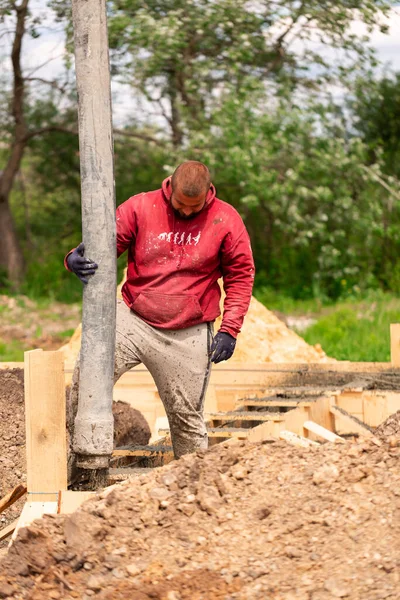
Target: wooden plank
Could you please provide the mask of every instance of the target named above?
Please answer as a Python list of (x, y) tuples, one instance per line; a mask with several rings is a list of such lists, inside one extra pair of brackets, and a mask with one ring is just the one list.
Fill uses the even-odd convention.
[(334, 431), (339, 435), (350, 434), (355, 434), (365, 436), (372, 436), (371, 430), (363, 423), (358, 419), (343, 409), (337, 406), (332, 405), (329, 410), (334, 417), (335, 423)]
[(312, 421), (305, 421), (303, 425), (304, 429), (315, 434), (316, 435), (330, 442), (345, 442), (345, 440), (331, 431), (317, 424)]
[[(310, 407), (308, 412), (309, 416), (309, 420), (312, 421), (333, 432), (334, 430), (334, 419), (330, 411), (331, 405), (333, 401), (332, 398), (326, 397), (321, 397)], [(309, 432), (310, 439), (315, 439), (313, 432)]]
[[(208, 428), (207, 433), (209, 438), (220, 438), (227, 437), (225, 438), (236, 437), (242, 439), (246, 438), (251, 430), (252, 429), (240, 428), (223, 427), (221, 428)], [(160, 429), (159, 432), (164, 434), (169, 433), (169, 429)]]
[(13, 534), (18, 524), (18, 518), (11, 523), (9, 524), (0, 531), (0, 542), (4, 540)]
[(298, 436), (303, 434), (303, 423), (309, 419), (309, 411), (308, 407), (298, 407), (298, 408), (291, 410), (284, 414), (285, 420), (281, 424), (280, 430), (288, 430), (297, 434)]
[(84, 491), (75, 491), (65, 490), (60, 492), (60, 500), (58, 508), (58, 513), (63, 514), (71, 514), (81, 506), (81, 504), (87, 500), (96, 496), (96, 492)]
[(281, 439), (293, 445), (301, 447), (317, 446), (321, 445), (319, 443), (287, 430), (282, 430), (279, 435), (280, 439)]
[(363, 402), (363, 420), (368, 426), (375, 427), (379, 426), (384, 421), (392, 414), (388, 409), (388, 401), (393, 392), (384, 393), (384, 392), (369, 391), (364, 393)]
[(364, 405), (364, 392), (342, 392), (336, 396), (335, 403), (341, 408), (342, 408), (351, 414), (363, 415)]
[[(113, 453), (113, 457), (121, 457), (125, 456), (140, 457), (155, 457), (161, 454), (165, 455), (172, 454), (173, 452), (172, 446), (158, 445), (155, 444), (151, 446), (135, 447), (126, 447), (114, 449)], [(164, 431), (170, 431), (165, 429)]]
[(207, 434), (209, 438), (230, 438), (245, 439), (248, 437), (249, 433), (253, 429), (237, 428), (231, 428), (226, 427), (222, 428), (211, 428), (207, 430)]
[(58, 500), (58, 491), (67, 489), (67, 462), (65, 390), (62, 353), (55, 351), (44, 352), (41, 350), (25, 351), (25, 411), (26, 433), (27, 471), (27, 485), (30, 502), (39, 502), (50, 503)]
[(284, 414), (277, 412), (269, 412), (247, 411), (231, 411), (229, 412), (223, 412), (211, 413), (205, 414), (206, 421), (282, 421), (284, 418)]
[(12, 505), (26, 493), (27, 489), (23, 484), (19, 484), (12, 490), (0, 500), (0, 513), (1, 513)]
[(18, 531), (22, 528), (31, 525), (34, 520), (42, 518), (46, 514), (57, 514), (58, 508), (58, 501), (43, 502), (39, 501), (35, 501), (33, 502), (26, 502), (24, 506), (15, 529), (12, 536), (12, 540), (15, 540), (18, 534)]
[(309, 406), (316, 401), (316, 399), (304, 400), (296, 398), (285, 398), (273, 397), (269, 398), (263, 398), (241, 399), (237, 400), (235, 405), (237, 409), (244, 409), (244, 407), (250, 408), (273, 407), (292, 408), (296, 408), (302, 406)]
[(391, 355), (391, 362), (392, 366), (396, 367), (400, 367), (400, 324), (390, 324), (390, 333)]
[(281, 423), (279, 422), (270, 421), (263, 423), (258, 426), (248, 430), (248, 434), (247, 438), (249, 442), (256, 443), (262, 442), (273, 438), (278, 438)]

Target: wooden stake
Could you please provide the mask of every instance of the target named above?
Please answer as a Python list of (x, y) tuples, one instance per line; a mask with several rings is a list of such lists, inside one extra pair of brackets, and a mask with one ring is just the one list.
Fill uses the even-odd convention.
[(8, 508), (13, 504), (26, 493), (27, 489), (23, 484), (19, 484), (10, 492), (0, 500), (0, 513), (1, 513)]
[(4, 528), (0, 531), (0, 542), (7, 538), (8, 537), (13, 534), (18, 524), (18, 519), (17, 519), (11, 523)]
[(59, 490), (67, 490), (66, 412), (65, 397), (65, 391), (62, 353), (55, 351), (44, 352), (40, 350), (25, 352), (25, 405), (28, 502), (39, 502), (44, 503), (57, 502)]
[(400, 367), (400, 324), (390, 324), (390, 332), (391, 354), (391, 364), (396, 367)]

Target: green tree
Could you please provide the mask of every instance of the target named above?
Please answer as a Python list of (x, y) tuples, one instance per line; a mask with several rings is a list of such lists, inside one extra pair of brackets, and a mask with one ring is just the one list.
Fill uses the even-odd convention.
[(400, 176), (400, 73), (393, 73), (377, 79), (371, 78), (358, 80), (355, 91), (355, 99), (351, 106), (354, 116), (354, 125), (357, 131), (369, 148), (369, 155), (372, 163), (381, 153), (385, 172), (389, 175)]
[[(334, 298), (354, 286), (387, 285), (380, 258), (384, 241), (385, 206), (388, 194), (375, 178), (382, 171), (379, 162), (369, 170), (364, 170), (369, 150), (357, 137), (348, 142), (345, 128), (340, 131), (338, 122), (332, 122), (330, 111), (312, 106), (299, 108), (284, 101), (267, 115), (259, 113), (257, 97), (252, 96), (253, 105), (240, 98), (228, 100), (214, 116), (214, 135), (205, 137), (200, 134), (193, 137), (191, 155), (202, 159), (211, 166), (220, 197), (235, 205), (242, 214), (250, 231), (255, 253), (259, 284), (265, 283), (300, 298), (320, 292)], [(400, 250), (399, 226), (400, 213), (397, 208), (393, 213), (392, 246)]]
[[(323, 81), (345, 76), (357, 63), (357, 70), (364, 64), (370, 64), (372, 54), (367, 42), (369, 36), (357, 37), (352, 33), (351, 25), (356, 17), (367, 25), (368, 31), (379, 25), (379, 17), (388, 11), (393, 2), (383, 0), (365, 1), (324, 2), (292, 0), (249, 2), (241, 0), (149, 0), (144, 3), (137, 0), (111, 0), (109, 4), (110, 46), (114, 49), (113, 58), (114, 72), (132, 83), (141, 95), (145, 96), (150, 109), (157, 112), (168, 124), (175, 147), (181, 146), (190, 131), (203, 129), (213, 123), (213, 112), (225, 93), (237, 94), (247, 88), (250, 92), (260, 80), (267, 85), (263, 104), (270, 103), (274, 94), (303, 85), (313, 88)], [(339, 62), (334, 66), (331, 53), (324, 51), (324, 47), (339, 50)]]

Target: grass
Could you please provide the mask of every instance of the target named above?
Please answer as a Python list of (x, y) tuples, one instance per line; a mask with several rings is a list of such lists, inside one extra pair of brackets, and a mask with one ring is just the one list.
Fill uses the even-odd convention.
[(29, 349), (22, 342), (18, 340), (14, 340), (10, 342), (5, 343), (0, 340), (0, 362), (22, 362), (24, 359), (24, 351)]
[(317, 322), (298, 334), (310, 345), (320, 344), (325, 352), (330, 356), (339, 360), (374, 362), (383, 362), (390, 361), (390, 323), (400, 323), (400, 299), (392, 294), (376, 291), (371, 291), (362, 296), (350, 296), (335, 303), (329, 301), (315, 300), (301, 300), (297, 301), (277, 294), (273, 297), (270, 291), (266, 293), (262, 291), (255, 295), (266, 304), (268, 308), (279, 311), (287, 315), (307, 315), (315, 318)]

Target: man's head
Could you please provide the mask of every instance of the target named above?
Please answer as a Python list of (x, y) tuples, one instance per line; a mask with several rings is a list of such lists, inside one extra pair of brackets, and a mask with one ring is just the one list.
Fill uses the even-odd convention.
[(209, 170), (205, 165), (197, 161), (188, 161), (179, 165), (172, 176), (171, 183), (172, 188), (171, 205), (180, 218), (191, 219), (204, 208), (211, 183)]

